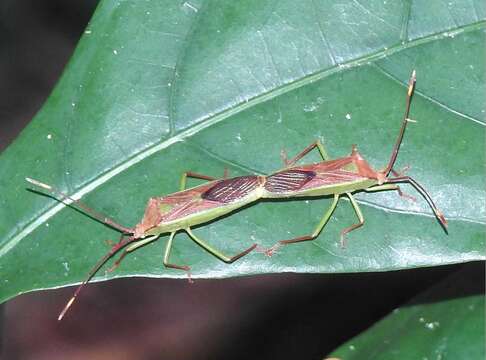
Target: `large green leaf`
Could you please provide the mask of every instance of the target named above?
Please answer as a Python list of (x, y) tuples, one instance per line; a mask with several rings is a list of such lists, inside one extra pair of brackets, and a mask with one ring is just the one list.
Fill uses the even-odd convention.
[[(486, 9), (483, 1), (418, 2), (300, 1), (120, 1), (104, 0), (100, 4), (60, 82), (34, 120), (0, 157), (0, 246), (1, 300), (35, 289), (54, 287), (78, 282), (98, 258), (108, 250), (105, 239), (117, 239), (118, 233), (55, 201), (26, 190), (25, 176), (33, 177), (59, 187), (127, 225), (134, 225), (141, 217), (148, 197), (177, 191), (180, 174), (187, 170), (218, 176), (227, 168), (231, 174), (266, 173), (281, 167), (279, 152), (283, 148), (293, 155), (317, 138), (324, 140), (331, 157), (346, 156), (354, 143), (373, 166), (382, 167), (388, 160), (404, 108), (406, 82), (412, 69), (417, 69), (418, 83), (411, 116), (419, 121), (408, 129), (399, 158), (399, 165), (412, 164), (412, 175), (423, 184), (449, 219), (450, 231), (446, 236), (421, 197), (417, 203), (405, 201), (394, 193), (358, 195), (366, 220), (365, 226), (349, 235), (347, 249), (339, 248), (339, 231), (357, 221), (348, 201), (343, 201), (317, 241), (287, 247), (269, 259), (255, 252), (229, 266), (217, 260), (181, 234), (175, 240), (172, 261), (191, 265), (195, 277), (218, 277), (284, 271), (313, 272), (344, 272), (377, 271), (471, 261), (484, 258), (484, 225), (485, 207), (484, 166), (485, 82), (484, 65)], [(310, 233), (330, 203), (328, 198), (311, 201), (264, 202), (195, 230), (199, 235), (229, 254), (235, 254), (255, 242), (267, 247), (280, 240)], [(163, 238), (128, 257), (116, 272), (97, 279), (126, 276), (184, 277), (184, 273), (162, 267)]]
[(343, 345), (333, 352), (333, 356), (348, 360), (358, 360), (371, 359), (375, 360), (398, 359), (485, 359), (485, 323), (484, 278), (475, 276), (474, 271), (470, 268), (450, 276), (439, 284), (420, 295), (407, 305), (397, 309), (366, 331)]

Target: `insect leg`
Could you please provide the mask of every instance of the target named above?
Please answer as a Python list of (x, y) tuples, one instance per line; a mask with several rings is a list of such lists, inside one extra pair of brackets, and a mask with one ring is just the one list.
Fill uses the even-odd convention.
[(410, 165), (407, 165), (398, 171), (392, 168), (390, 171), (393, 175), (393, 176), (397, 177), (404, 176), (409, 169), (410, 169)]
[(190, 267), (187, 265), (179, 265), (171, 263), (169, 261), (170, 254), (172, 246), (173, 240), (177, 231), (173, 231), (175, 232), (170, 233), (170, 236), (166, 246), (164, 254), (163, 263), (165, 267), (170, 268), (186, 271), (188, 277), (188, 281), (192, 283), (193, 282), (191, 278)]
[(192, 239), (198, 244), (213, 255), (223, 261), (227, 263), (231, 263), (240, 258), (246, 255), (257, 247), (257, 244), (253, 244), (252, 246), (240, 253), (230, 257), (215, 249), (204, 241), (196, 236), (188, 226), (185, 230)]
[(180, 189), (181, 191), (186, 189), (187, 176), (188, 177), (190, 177), (205, 180), (211, 181), (216, 180), (216, 178), (209, 176), (192, 172), (188, 171), (190, 172), (184, 172), (182, 175), (180, 182)]
[(346, 228), (341, 231), (341, 247), (344, 248), (345, 246), (345, 235), (350, 232), (363, 225), (364, 223), (364, 218), (362, 213), (356, 201), (352, 195), (351, 193), (346, 193), (352, 204), (358, 218), (359, 222), (359, 223), (354, 224)]
[(286, 155), (284, 152), (282, 157), (284, 162), (286, 166), (292, 166), (306, 155), (315, 148), (317, 147), (318, 150), (323, 160), (329, 160), (330, 158), (328, 154), (320, 140), (318, 140), (308, 146), (301, 152), (293, 158), (290, 160), (288, 160)]
[[(111, 272), (115, 270), (120, 264), (121, 262), (128, 253), (133, 251), (138, 248), (143, 246), (151, 242), (156, 240), (159, 236), (160, 235), (155, 235), (134, 242), (134, 243), (126, 247), (123, 251), (119, 258), (114, 262), (113, 266), (109, 268), (106, 272)], [(121, 243), (122, 239), (120, 239)]]
[(384, 185), (380, 185), (366, 189), (364, 189), (364, 191), (369, 192), (383, 191), (390, 190), (396, 190), (401, 197), (407, 198), (413, 201), (416, 201), (416, 198), (408, 194), (404, 193), (398, 185), (390, 184), (382, 184)]
[(275, 253), (277, 249), (284, 245), (300, 242), (313, 240), (317, 237), (324, 227), (330, 218), (336, 207), (339, 199), (339, 194), (334, 194), (334, 198), (332, 204), (323, 216), (323, 217), (316, 227), (312, 234), (291, 239), (278, 241), (277, 243), (270, 248), (264, 251), (267, 256), (271, 256)]

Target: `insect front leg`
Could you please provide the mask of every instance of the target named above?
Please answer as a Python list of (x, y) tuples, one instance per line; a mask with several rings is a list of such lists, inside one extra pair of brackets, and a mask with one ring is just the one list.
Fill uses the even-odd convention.
[(359, 223), (354, 224), (346, 228), (341, 231), (341, 247), (344, 248), (345, 246), (345, 236), (350, 232), (363, 225), (364, 223), (364, 218), (362, 213), (356, 201), (352, 195), (351, 193), (346, 193), (346, 194), (350, 200), (353, 207), (355, 211), (359, 221)]
[(164, 254), (163, 263), (165, 267), (170, 268), (186, 271), (188, 278), (188, 280), (191, 284), (193, 281), (191, 278), (190, 267), (187, 265), (179, 265), (171, 263), (169, 261), (170, 254), (172, 246), (173, 240), (177, 231), (173, 231), (175, 232), (170, 233), (170, 236), (166, 246)]
[(415, 202), (416, 198), (408, 194), (404, 193), (398, 185), (392, 184), (384, 184), (365, 189), (364, 190), (364, 191), (369, 192), (384, 191), (391, 190), (395, 190), (398, 192), (399, 196), (409, 199)]
[(327, 223), (335, 209), (337, 205), (339, 198), (339, 194), (334, 194), (334, 198), (331, 205), (323, 216), (323, 217), (316, 227), (312, 234), (295, 238), (286, 240), (280, 240), (274, 245), (270, 248), (264, 251), (265, 255), (272, 256), (281, 246), (304, 241), (310, 241), (316, 239), (319, 234)]
[(330, 158), (325, 149), (324, 146), (320, 140), (318, 140), (308, 146), (301, 152), (293, 158), (290, 160), (287, 159), (287, 155), (285, 151), (282, 151), (281, 156), (285, 166), (289, 167), (292, 166), (306, 155), (315, 148), (317, 148), (323, 160), (329, 160)]
[[(114, 262), (113, 266), (109, 268), (106, 272), (111, 272), (115, 270), (120, 264), (121, 262), (127, 254), (133, 251), (138, 248), (143, 246), (151, 242), (156, 240), (159, 236), (160, 235), (155, 235), (134, 242), (134, 243), (125, 248), (119, 258)], [(122, 236), (120, 240), (119, 244), (122, 242), (123, 236)]]
[(186, 228), (185, 230), (192, 239), (198, 244), (213, 255), (223, 261), (227, 263), (231, 263), (242, 257), (246, 255), (257, 247), (256, 243), (240, 253), (230, 257), (217, 250), (203, 240), (199, 238), (194, 234), (190, 228)]

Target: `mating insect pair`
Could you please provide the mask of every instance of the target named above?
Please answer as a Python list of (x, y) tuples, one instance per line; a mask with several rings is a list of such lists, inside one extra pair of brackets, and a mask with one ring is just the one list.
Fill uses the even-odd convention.
[[(188, 172), (183, 174), (180, 184), (180, 191), (173, 194), (149, 199), (143, 218), (135, 227), (131, 228), (120, 225), (110, 218), (98, 213), (79, 202), (43, 183), (27, 178), (29, 182), (49, 192), (59, 200), (79, 209), (90, 216), (121, 232), (121, 238), (89, 273), (87, 277), (79, 286), (59, 316), (60, 321), (83, 287), (105, 263), (116, 253), (124, 249), (120, 257), (114, 264), (113, 270), (128, 253), (155, 240), (162, 234), (170, 233), (164, 255), (163, 262), (166, 267), (183, 270), (189, 274), (190, 267), (186, 265), (172, 264), (169, 259), (174, 237), (178, 231), (183, 230), (198, 244), (212, 254), (229, 264), (257, 248), (256, 243), (235, 256), (227, 256), (193, 233), (190, 227), (208, 222), (261, 199), (290, 198), (333, 195), (333, 202), (311, 234), (281, 241), (264, 252), (270, 256), (281, 246), (293, 243), (314, 240), (319, 234), (331, 216), (341, 195), (348, 196), (359, 221), (341, 231), (341, 245), (344, 246), (345, 235), (364, 224), (364, 218), (358, 204), (352, 194), (357, 191), (374, 192), (372, 191), (395, 190), (404, 197), (397, 183), (409, 183), (423, 196), (444, 228), (447, 228), (447, 221), (423, 187), (412, 178), (396, 172), (393, 168), (409, 117), (410, 106), (416, 79), (414, 70), (409, 81), (406, 102), (406, 108), (400, 131), (387, 166), (383, 170), (375, 171), (360, 154), (354, 144), (350, 155), (342, 158), (330, 160), (321, 142), (316, 141), (290, 160), (284, 157), (285, 168), (267, 176), (250, 175), (232, 178), (215, 179), (209, 176)], [(323, 161), (306, 165), (295, 164), (316, 147)], [(206, 180), (209, 182), (186, 190), (187, 176)]]

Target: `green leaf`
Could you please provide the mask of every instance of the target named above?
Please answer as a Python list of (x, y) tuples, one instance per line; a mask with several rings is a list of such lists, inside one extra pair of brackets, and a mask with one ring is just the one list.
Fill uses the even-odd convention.
[[(106, 1), (101, 1), (59, 83), (37, 116), (0, 158), (0, 275), (2, 301), (29, 290), (55, 287), (79, 282), (109, 247), (103, 241), (118, 238), (117, 232), (47, 197), (27, 191), (25, 177), (35, 178), (60, 188), (129, 227), (139, 222), (148, 198), (177, 191), (180, 175), (187, 170), (220, 177), (227, 168), (233, 176), (251, 173), (268, 173), (281, 167), (280, 149), (294, 155), (319, 137), (332, 157), (347, 156), (353, 143), (373, 166), (380, 168), (388, 161), (403, 113), (407, 79), (412, 69), (417, 69), (418, 81), (411, 116), (419, 122), (409, 127), (399, 155), (398, 166), (412, 165), (410, 172), (426, 188), (450, 221), (449, 236), (444, 233), (422, 197), (415, 203), (400, 198), (395, 192), (358, 195), (366, 221), (364, 227), (349, 234), (346, 250), (339, 247), (339, 231), (357, 221), (348, 200), (341, 200), (336, 212), (316, 241), (288, 246), (269, 259), (255, 252), (230, 265), (218, 261), (182, 234), (176, 236), (171, 261), (191, 265), (194, 277), (221, 277), (273, 272), (357, 272), (412, 268), (484, 259), (485, 184), (484, 177), (485, 72), (484, 67), (486, 9), (483, 1), (374, 2), (274, 1)], [(194, 231), (226, 254), (236, 254), (255, 242), (267, 248), (277, 241), (311, 233), (331, 200), (319, 199), (308, 201), (263, 202)], [(159, 240), (131, 254), (113, 274), (98, 273), (98, 280), (126, 276), (184, 277), (185, 273), (161, 266), (166, 235)]]
[(342, 359), (350, 360), (374, 359), (372, 360), (391, 359), (485, 359), (485, 345), (484, 341), (485, 329), (485, 320), (484, 278), (475, 277), (471, 266), (450, 276), (439, 284), (420, 295), (405, 306), (399, 308), (363, 333), (339, 347), (332, 355)]

